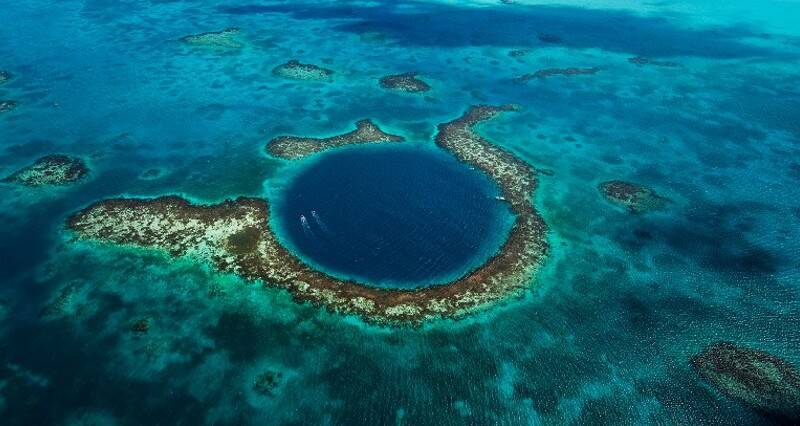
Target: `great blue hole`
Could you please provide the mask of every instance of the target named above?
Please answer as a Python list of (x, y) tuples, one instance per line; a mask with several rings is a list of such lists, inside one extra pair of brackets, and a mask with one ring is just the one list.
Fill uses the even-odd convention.
[(406, 289), (448, 283), (463, 276), (483, 264), (501, 248), (513, 222), (513, 216), (497, 185), (479, 170), (460, 162), (448, 153), (430, 147), (373, 145), (341, 149), (320, 155), (302, 165), (274, 202), (273, 216), (280, 239), (306, 263), (332, 276), (378, 287)]

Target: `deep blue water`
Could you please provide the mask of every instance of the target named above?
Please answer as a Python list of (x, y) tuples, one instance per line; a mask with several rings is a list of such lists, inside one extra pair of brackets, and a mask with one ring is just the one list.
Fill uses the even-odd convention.
[(484, 262), (499, 249), (511, 220), (511, 214), (506, 204), (496, 199), (500, 195), (499, 190), (485, 175), (460, 163), (450, 155), (432, 149), (376, 146), (368, 148), (353, 148), (329, 153), (300, 171), (284, 191), (276, 211), (291, 245), (305, 258), (338, 276), (395, 288), (410, 288), (430, 283), (444, 283), (450, 278), (459, 277)]
[[(800, 26), (798, 1), (639, 0), (435, 1), (19, 0), (0, 6), (0, 68), (15, 76), (0, 87), (0, 100), (18, 100), (17, 110), (0, 114), (0, 172), (3, 176), (41, 156), (58, 152), (84, 157), (92, 170), (87, 180), (64, 188), (33, 189), (0, 184), (0, 421), (2, 425), (98, 424), (370, 424), (459, 425), (464, 424), (771, 425), (775, 420), (713, 388), (692, 369), (689, 359), (708, 345), (723, 340), (769, 352), (800, 367)], [(479, 127), (481, 134), (535, 167), (554, 172), (541, 175), (534, 202), (548, 226), (551, 254), (523, 296), (458, 321), (435, 321), (418, 328), (386, 329), (292, 300), (286, 292), (217, 272), (191, 259), (174, 259), (156, 252), (75, 242), (64, 229), (64, 219), (88, 204), (111, 197), (177, 194), (207, 204), (238, 196), (267, 197), (277, 206), (297, 175), (316, 161), (285, 162), (265, 155), (264, 145), (276, 135), (327, 136), (346, 132), (355, 121), (369, 117), (419, 150), (432, 150), (435, 125), (457, 118), (470, 104), (517, 102), (522, 108)], [(620, 179), (646, 184), (673, 201), (665, 210), (636, 216), (605, 201), (596, 190), (598, 182)], [(273, 76), (272, 68), (293, 58), (335, 70), (330, 83), (287, 81)], [(242, 49), (191, 48), (177, 42), (182, 36), (231, 27), (241, 28)], [(422, 96), (393, 93), (377, 85), (381, 76), (414, 70), (434, 88)], [(597, 74), (516, 82), (514, 77), (552, 67), (598, 67)], [(265, 371), (283, 373), (272, 396), (255, 393), (253, 379)], [(67, 288), (74, 288), (60, 315), (40, 315)], [(639, 66), (628, 60), (641, 54), (679, 67)], [(144, 317), (152, 322), (147, 334), (132, 333), (130, 324)], [(163, 170), (159, 179), (139, 179), (150, 167)]]

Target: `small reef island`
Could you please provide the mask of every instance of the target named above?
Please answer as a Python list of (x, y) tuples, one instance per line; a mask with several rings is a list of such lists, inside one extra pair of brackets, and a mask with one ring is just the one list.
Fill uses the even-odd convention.
[(5, 183), (15, 183), (31, 187), (47, 185), (65, 185), (79, 180), (88, 174), (89, 169), (82, 159), (65, 155), (49, 155), (35, 160), (32, 164), (17, 171), (2, 180)]
[(598, 185), (598, 189), (605, 198), (613, 203), (623, 206), (633, 213), (644, 213), (649, 211), (660, 210), (670, 203), (670, 200), (659, 195), (651, 188), (633, 183), (617, 180), (613, 180), (604, 182)]
[(349, 145), (369, 143), (381, 143), (404, 142), (404, 137), (386, 133), (369, 119), (364, 119), (357, 122), (355, 130), (341, 135), (325, 138), (312, 138), (292, 136), (280, 136), (273, 139), (267, 144), (267, 151), (274, 156), (286, 159), (297, 159), (326, 150)]
[(418, 74), (414, 72), (408, 72), (403, 74), (383, 76), (379, 81), (380, 86), (386, 89), (394, 90), (411, 93), (421, 93), (429, 91), (431, 88), (429, 84), (422, 80), (416, 77)]
[(330, 81), (335, 71), (312, 64), (306, 64), (302, 63), (297, 60), (291, 60), (286, 63), (276, 66), (272, 71), (273, 75), (286, 79), (306, 81)]
[(184, 44), (192, 46), (209, 47), (220, 48), (237, 49), (243, 47), (243, 43), (238, 38), (240, 31), (238, 28), (229, 28), (224, 30), (215, 32), (208, 32), (190, 35), (183, 37), (179, 40)]
[[(536, 174), (532, 167), (477, 134), (474, 126), (503, 112), (516, 110), (514, 105), (472, 107), (459, 119), (439, 125), (435, 141), (437, 146), (467, 165), (479, 169), (496, 183), (514, 215), (514, 222), (505, 242), (494, 256), (465, 275), (450, 282), (412, 289), (382, 288), (363, 283), (334, 278), (307, 265), (282, 245), (270, 227), (270, 207), (265, 199), (241, 198), (214, 205), (195, 205), (177, 196), (169, 196), (153, 199), (120, 198), (97, 202), (68, 218), (68, 227), (81, 239), (161, 249), (175, 256), (190, 256), (213, 264), (217, 269), (288, 290), (298, 302), (312, 302), (337, 312), (359, 315), (367, 321), (388, 325), (416, 324), (438, 317), (458, 317), (517, 293), (527, 287), (549, 251), (546, 235), (547, 227), (533, 205), (532, 198), (537, 185)], [(268, 145), (268, 151), (284, 158), (297, 159), (333, 147), (353, 143), (364, 143), (363, 139), (350, 134), (328, 139), (312, 139), (314, 148), (292, 149), (292, 142), (304, 143), (302, 138), (272, 140)]]
[(773, 418), (783, 424), (800, 424), (800, 374), (794, 366), (766, 352), (739, 346), (726, 342), (712, 344), (702, 352), (691, 359), (692, 365), (700, 376), (726, 395), (743, 402)]

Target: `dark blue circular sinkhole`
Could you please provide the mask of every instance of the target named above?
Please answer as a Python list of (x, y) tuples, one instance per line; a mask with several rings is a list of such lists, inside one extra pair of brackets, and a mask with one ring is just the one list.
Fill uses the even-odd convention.
[(500, 196), (499, 188), (485, 174), (458, 161), (450, 155), (437, 149), (409, 146), (367, 146), (341, 149), (321, 155), (302, 168), (278, 198), (273, 216), (278, 224), (277, 231), (284, 243), (306, 262), (330, 275), (379, 287), (405, 289), (448, 282), (460, 277), (484, 263), (500, 249), (513, 222), (513, 215)]

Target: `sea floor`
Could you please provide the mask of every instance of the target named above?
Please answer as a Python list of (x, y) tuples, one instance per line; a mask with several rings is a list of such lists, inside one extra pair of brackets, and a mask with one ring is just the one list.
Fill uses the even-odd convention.
[[(691, 359), (718, 341), (767, 352), (800, 369), (800, 37), (798, 4), (784, 1), (521, 1), (339, 1), (21, 0), (0, 8), (0, 69), (12, 75), (0, 84), (0, 99), (17, 102), (0, 113), (0, 179), (50, 153), (82, 157), (89, 175), (70, 185), (33, 187), (0, 182), (0, 424), (56, 424), (508, 424), (776, 424), (792, 420), (792, 413), (777, 416), (722, 391), (694, 369)], [(420, 326), (384, 327), (293, 300), (288, 292), (217, 271), (204, 263), (151, 250), (77, 240), (64, 223), (69, 216), (97, 201), (122, 196), (147, 198), (171, 193), (208, 205), (239, 196), (275, 198), (284, 193), (305, 162), (277, 159), (264, 149), (276, 135), (326, 137), (350, 131), (356, 121), (368, 118), (417, 149), (433, 149), (436, 125), (458, 118), (470, 105), (512, 103), (521, 107), (480, 126), (479, 133), (540, 171), (534, 203), (548, 227), (549, 255), (525, 292), (465, 318), (428, 321)], [(670, 201), (658, 210), (636, 214), (603, 198), (597, 185), (614, 179), (645, 185)], [(382, 89), (380, 77), (415, 71), (432, 89), (421, 94)], [(293, 59), (334, 71), (315, 81), (281, 78), (273, 69)], [(218, 45), (185, 42), (184, 36), (239, 28)]]

